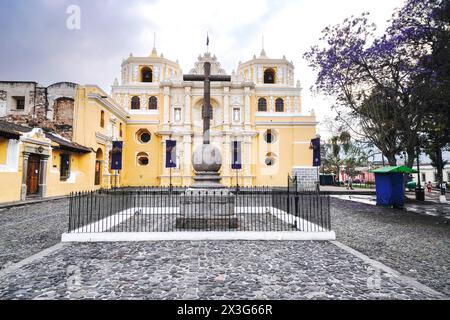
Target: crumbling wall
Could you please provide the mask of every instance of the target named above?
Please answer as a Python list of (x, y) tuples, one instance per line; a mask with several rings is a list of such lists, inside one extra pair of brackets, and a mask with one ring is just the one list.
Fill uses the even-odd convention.
[[(26, 96), (26, 105), (24, 111), (13, 110), (11, 101), (6, 97), (6, 110), (3, 116), (0, 114), (1, 119), (18, 124), (33, 127), (39, 127), (47, 131), (56, 133), (67, 139), (71, 140), (73, 132), (74, 102), (77, 84), (63, 82), (54, 84), (48, 87), (41, 87), (33, 83), (33, 90), (30, 91), (30, 84), (8, 82), (8, 85), (4, 86), (0, 85), (0, 89), (4, 89), (7, 97), (12, 97), (16, 95)], [(0, 111), (1, 113), (1, 99), (0, 101)]]

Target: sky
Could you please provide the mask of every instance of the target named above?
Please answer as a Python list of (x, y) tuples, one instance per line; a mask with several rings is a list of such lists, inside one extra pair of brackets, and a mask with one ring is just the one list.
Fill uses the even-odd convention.
[[(206, 51), (206, 33), (209, 33), (211, 53), (215, 54), (228, 74), (236, 69), (239, 61), (247, 61), (261, 52), (263, 35), (265, 51), (270, 58), (280, 58), (284, 55), (295, 64), (296, 80), (300, 80), (304, 89), (302, 93), (304, 111), (314, 110), (320, 122), (331, 115), (332, 100), (312, 93), (310, 89), (315, 80), (315, 75), (302, 56), (311, 46), (317, 44), (324, 27), (342, 22), (345, 18), (367, 12), (382, 32), (387, 26), (394, 9), (402, 6), (405, 0), (284, 0), (280, 1), (258, 0), (229, 0), (225, 1), (203, 0), (126, 0), (0, 0), (0, 80), (11, 80), (36, 81), (44, 85), (62, 81), (69, 81), (81, 84), (97, 84), (108, 93), (115, 78), (120, 79), (120, 67), (122, 60), (132, 54), (136, 56), (148, 56), (153, 48), (155, 32), (157, 52), (172, 60), (178, 60), (185, 74), (193, 67), (198, 56)], [(80, 28), (67, 28), (67, 21), (74, 11), (66, 12), (74, 4), (80, 9)], [(322, 124), (318, 131), (323, 137), (328, 134)]]

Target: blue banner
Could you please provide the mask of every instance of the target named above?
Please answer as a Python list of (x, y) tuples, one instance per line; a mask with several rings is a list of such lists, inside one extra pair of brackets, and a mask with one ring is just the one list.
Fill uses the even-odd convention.
[(165, 167), (168, 168), (175, 168), (177, 167), (176, 158), (176, 141), (172, 140), (167, 140), (166, 143), (166, 162)]
[(112, 156), (111, 163), (111, 169), (114, 170), (121, 170), (122, 168), (122, 160), (123, 142), (121, 141), (113, 141), (112, 145), (111, 158)]
[(237, 170), (242, 169), (241, 150), (241, 142), (237, 141), (234, 141), (233, 143), (232, 162), (232, 169)]
[(320, 167), (321, 165), (321, 157), (320, 138), (316, 138), (311, 140), (311, 147), (313, 150), (313, 166), (316, 167)]

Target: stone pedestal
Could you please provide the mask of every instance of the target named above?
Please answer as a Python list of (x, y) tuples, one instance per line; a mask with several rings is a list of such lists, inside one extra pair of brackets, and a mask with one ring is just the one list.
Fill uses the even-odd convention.
[(226, 189), (205, 189), (193, 188), (187, 190), (180, 201), (180, 216), (176, 221), (176, 227), (184, 229), (197, 229), (212, 230), (236, 229), (238, 226), (238, 219), (234, 212), (235, 202), (235, 196)]
[(176, 227), (184, 229), (219, 230), (236, 229), (238, 226), (238, 219), (234, 212), (235, 202), (235, 196), (220, 183), (221, 179), (219, 172), (222, 160), (219, 149), (210, 145), (203, 145), (195, 150), (193, 157), (193, 166), (196, 172), (193, 186), (185, 192), (180, 203), (180, 216), (176, 221)]

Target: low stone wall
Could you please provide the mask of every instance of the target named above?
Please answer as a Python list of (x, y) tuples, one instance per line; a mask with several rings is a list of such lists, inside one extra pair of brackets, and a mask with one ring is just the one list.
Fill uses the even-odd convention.
[(293, 168), (292, 171), (292, 176), (296, 176), (297, 178), (297, 182), (298, 188), (299, 190), (308, 189), (315, 189), (318, 182), (317, 168), (313, 167), (303, 167), (301, 168)]

